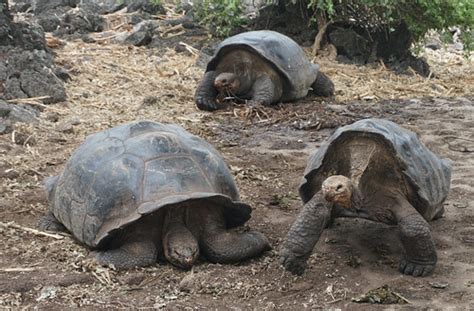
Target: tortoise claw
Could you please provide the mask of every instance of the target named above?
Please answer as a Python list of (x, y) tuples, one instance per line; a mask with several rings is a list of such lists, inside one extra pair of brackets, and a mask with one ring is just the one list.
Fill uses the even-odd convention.
[(196, 97), (196, 99), (195, 101), (198, 108), (202, 110), (209, 111), (213, 111), (219, 109), (219, 107), (217, 103), (214, 99), (203, 97)]
[(295, 275), (302, 275), (306, 269), (307, 267), (307, 262), (306, 258), (302, 258), (302, 257), (295, 254), (289, 250), (285, 248), (281, 250), (280, 257), (280, 264), (282, 264), (286, 270), (290, 272)]
[(411, 275), (415, 277), (424, 277), (429, 275), (434, 271), (435, 265), (436, 264), (424, 264), (416, 263), (403, 259), (400, 263), (399, 267), (399, 271), (404, 274), (407, 275)]

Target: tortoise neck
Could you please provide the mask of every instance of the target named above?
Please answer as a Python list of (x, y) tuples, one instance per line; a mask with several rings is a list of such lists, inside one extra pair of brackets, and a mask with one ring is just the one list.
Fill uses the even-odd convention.
[(359, 210), (363, 208), (363, 197), (358, 185), (357, 185), (353, 183), (352, 186), (351, 204), (352, 206), (355, 210)]

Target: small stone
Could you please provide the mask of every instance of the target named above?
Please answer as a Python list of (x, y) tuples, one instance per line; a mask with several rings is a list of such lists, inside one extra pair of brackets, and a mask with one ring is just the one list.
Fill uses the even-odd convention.
[(154, 31), (158, 24), (154, 21), (148, 21), (144, 21), (139, 23), (140, 24), (135, 25), (129, 36), (125, 39), (124, 44), (130, 44), (135, 46), (139, 46), (148, 45), (152, 40)]
[(467, 208), (468, 206), (468, 204), (464, 202), (457, 202), (453, 204), (455, 206), (453, 207), (460, 208)]
[(436, 282), (429, 282), (429, 285), (434, 288), (441, 289), (445, 289), (449, 285), (448, 283)]
[(73, 133), (74, 131), (73, 124), (70, 122), (62, 122), (57, 124), (56, 129), (57, 130), (64, 133)]
[(442, 48), (442, 44), (440, 40), (436, 38), (434, 38), (430, 40), (425, 44), (425, 47), (433, 50), (437, 50)]
[(74, 126), (77, 125), (81, 124), (81, 122), (79, 118), (75, 117), (71, 118), (70, 118), (68, 122), (72, 125)]
[(49, 121), (52, 122), (57, 122), (59, 119), (59, 114), (55, 112), (50, 111), (46, 113), (44, 118)]
[(36, 300), (37, 302), (49, 299), (55, 298), (59, 289), (58, 287), (52, 286), (46, 286), (44, 287), (43, 287), (40, 293), (40, 295)]
[(142, 104), (143, 107), (152, 106), (158, 103), (159, 102), (159, 98), (156, 96), (148, 96), (143, 99)]

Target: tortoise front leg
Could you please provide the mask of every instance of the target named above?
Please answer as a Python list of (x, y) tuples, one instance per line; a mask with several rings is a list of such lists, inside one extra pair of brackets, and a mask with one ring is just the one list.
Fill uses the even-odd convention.
[(437, 260), (437, 256), (434, 242), (431, 235), (429, 226), (427, 222), (416, 210), (409, 202), (404, 199), (400, 199), (401, 203), (397, 207), (394, 214), (397, 216), (399, 231), (399, 236), (405, 252), (405, 257), (401, 260), (399, 268), (400, 272), (408, 275), (419, 276), (426, 276), (430, 274), (434, 271)]
[(281, 90), (278, 90), (274, 83), (270, 77), (266, 75), (262, 75), (256, 79), (252, 87), (251, 94), (251, 98), (249, 103), (252, 105), (258, 104), (269, 105), (278, 101), (281, 97)]
[(228, 263), (237, 262), (254, 257), (271, 248), (267, 239), (262, 233), (252, 230), (243, 233), (228, 231), (215, 232), (209, 235), (205, 235), (202, 237), (200, 247), (208, 260), (214, 263)]
[(157, 248), (151, 239), (138, 239), (134, 240), (128, 241), (118, 248), (104, 251), (94, 251), (90, 254), (97, 260), (98, 264), (105, 266), (112, 265), (117, 269), (125, 269), (148, 266), (156, 263), (158, 254)]
[[(202, 229), (199, 240), (200, 249), (209, 261), (216, 263), (228, 263), (237, 262), (254, 257), (271, 248), (267, 239), (262, 233), (253, 230), (242, 232), (230, 231), (226, 229), (225, 220), (221, 207), (210, 206), (206, 207), (203, 206), (199, 208), (200, 215), (192, 220), (198, 221)], [(189, 225), (192, 225), (190, 221)]]
[(207, 71), (204, 76), (197, 88), (195, 94), (195, 102), (198, 108), (202, 110), (212, 111), (219, 109), (216, 99), (218, 92), (214, 86), (214, 81), (216, 77), (216, 71)]
[(302, 210), (291, 227), (287, 235), (286, 239), (280, 252), (280, 262), (286, 269), (294, 274), (302, 275), (307, 266), (307, 261), (311, 254), (323, 230), (331, 220), (331, 204), (324, 200), (320, 191), (313, 198), (304, 205)]

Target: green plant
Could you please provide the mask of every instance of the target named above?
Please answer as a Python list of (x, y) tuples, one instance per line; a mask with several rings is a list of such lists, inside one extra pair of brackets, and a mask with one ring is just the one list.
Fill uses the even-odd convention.
[(233, 29), (243, 24), (246, 20), (242, 15), (242, 4), (240, 0), (204, 0), (196, 2), (195, 6), (195, 15), (200, 24), (208, 26), (217, 36), (222, 37), (228, 36)]
[(406, 23), (413, 36), (414, 41), (420, 40), (428, 30), (432, 29), (440, 31), (446, 30), (449, 26), (457, 26), (461, 28), (463, 34), (461, 38), (468, 49), (473, 47), (472, 37), (470, 31), (474, 26), (474, 1), (470, 0), (293, 0), (292, 3), (299, 1), (304, 1), (309, 9), (313, 10), (315, 16), (322, 15), (326, 17), (329, 21), (335, 22), (340, 21), (351, 22), (368, 29), (383, 28), (391, 32), (402, 20)]

